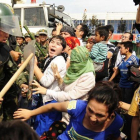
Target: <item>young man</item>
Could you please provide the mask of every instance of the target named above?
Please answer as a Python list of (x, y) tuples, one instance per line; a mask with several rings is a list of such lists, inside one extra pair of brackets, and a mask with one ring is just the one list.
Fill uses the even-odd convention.
[(75, 34), (77, 38), (78, 38), (80, 42), (80, 46), (84, 46), (83, 41), (83, 40), (87, 35), (89, 31), (88, 27), (86, 26), (88, 25), (83, 24), (79, 24), (75, 29)]
[(118, 73), (120, 71), (121, 78), (120, 79), (119, 86), (121, 87), (123, 95), (123, 101), (130, 104), (134, 93), (134, 82), (128, 81), (128, 76), (129, 76), (127, 72), (128, 72), (128, 66), (135, 64), (135, 65), (139, 65), (139, 60), (136, 56), (132, 55), (133, 45), (133, 43), (129, 41), (127, 42), (122, 42), (121, 45), (120, 51), (121, 55), (125, 55), (125, 57), (118, 66), (117, 70), (115, 71), (109, 81), (112, 81), (114, 78)]

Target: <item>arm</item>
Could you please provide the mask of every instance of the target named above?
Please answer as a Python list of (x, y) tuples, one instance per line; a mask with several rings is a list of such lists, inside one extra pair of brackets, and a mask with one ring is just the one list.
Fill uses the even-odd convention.
[(128, 111), (130, 107), (130, 104), (120, 101), (119, 104), (120, 106), (119, 107), (123, 109)]
[(140, 3), (139, 5), (136, 16), (136, 23), (139, 24), (140, 24)]
[(114, 71), (114, 72), (109, 80), (110, 81), (112, 81), (116, 76), (119, 72), (118, 68), (117, 67)]
[(112, 58), (113, 54), (112, 52), (108, 51), (107, 53), (107, 57), (108, 59)]
[(63, 26), (62, 23), (56, 23), (56, 35), (59, 35), (61, 30)]
[(93, 46), (90, 53), (90, 57), (93, 59), (95, 59), (99, 52), (99, 46), (98, 45), (100, 44), (97, 44), (93, 45)]
[(27, 120), (33, 116), (44, 113), (53, 111), (54, 110), (62, 112), (67, 112), (67, 109), (69, 102), (68, 100), (67, 102), (53, 103), (48, 104), (40, 107), (34, 110), (20, 109), (19, 108), (16, 112), (15, 110), (13, 117), (14, 115), (14, 119), (22, 119), (23, 121)]
[(36, 63), (34, 66), (34, 73), (38, 80), (40, 80), (43, 76), (43, 74), (37, 65)]
[(49, 96), (49, 98), (54, 99), (57, 101), (64, 101), (76, 99), (79, 99), (87, 95), (87, 94), (95, 85), (95, 76), (91, 73), (89, 74), (85, 74), (81, 76), (81, 77), (75, 86), (73, 87), (70, 85), (69, 85), (71, 90), (70, 90), (66, 92), (64, 91), (56, 92), (52, 90), (47, 90), (46, 95), (47, 96)]

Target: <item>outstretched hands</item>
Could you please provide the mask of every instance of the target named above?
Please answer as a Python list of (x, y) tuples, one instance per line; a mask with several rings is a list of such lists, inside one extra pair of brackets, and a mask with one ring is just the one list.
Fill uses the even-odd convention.
[(34, 80), (32, 84), (32, 85), (38, 87), (33, 89), (32, 88), (33, 94), (40, 94), (38, 93), (42, 94), (46, 94), (47, 89), (42, 86), (36, 81)]

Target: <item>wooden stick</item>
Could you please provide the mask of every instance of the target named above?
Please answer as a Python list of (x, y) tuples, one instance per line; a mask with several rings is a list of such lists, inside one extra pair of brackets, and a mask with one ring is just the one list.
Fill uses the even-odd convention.
[(28, 57), (16, 72), (11, 78), (1, 91), (0, 94), (0, 98), (2, 98), (12, 85), (16, 80), (17, 78), (20, 74), (25, 68), (33, 56), (35, 54), (31, 53)]

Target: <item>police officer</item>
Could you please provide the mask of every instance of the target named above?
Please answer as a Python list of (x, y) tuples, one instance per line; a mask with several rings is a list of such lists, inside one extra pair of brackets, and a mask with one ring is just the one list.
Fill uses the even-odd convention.
[[(40, 47), (46, 56), (47, 56), (48, 52), (48, 48), (47, 35), (47, 30), (43, 29), (39, 30), (39, 35), (40, 43)], [(45, 66), (44, 65), (45, 60), (43, 55), (37, 47), (38, 54), (39, 53), (37, 57), (38, 57), (39, 66), (41, 69)]]
[[(12, 58), (10, 56), (10, 51), (9, 47), (6, 43), (9, 36), (9, 34), (15, 36), (21, 35), (21, 33), (19, 25), (18, 17), (14, 16), (13, 14), (13, 10), (9, 5), (2, 3), (0, 3), (0, 92), (12, 76), (17, 70), (17, 66), (14, 62)], [(2, 105), (0, 109), (1, 113), (3, 113), (3, 119), (4, 121), (13, 119), (13, 114), (16, 109), (17, 111), (18, 105), (18, 96), (20, 92), (20, 86), (23, 87), (27, 87), (27, 86), (23, 84), (27, 82), (27, 81), (24, 75), (20, 74), (16, 81), (7, 92), (4, 96), (3, 99)], [(0, 100), (1, 102), (1, 98)]]

